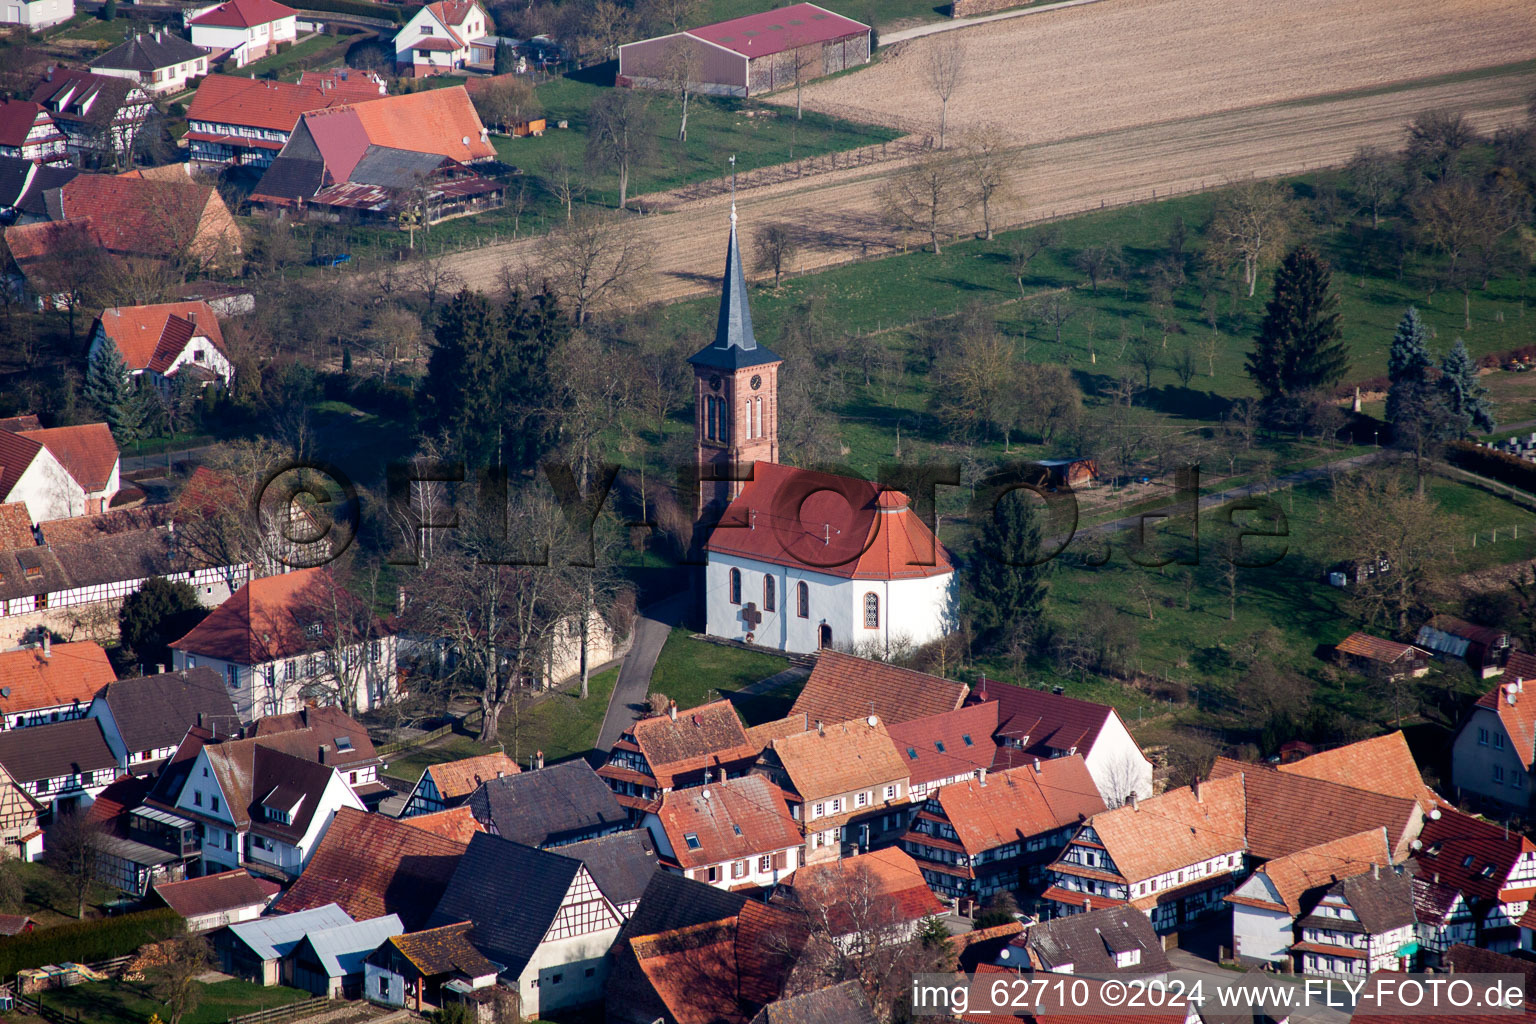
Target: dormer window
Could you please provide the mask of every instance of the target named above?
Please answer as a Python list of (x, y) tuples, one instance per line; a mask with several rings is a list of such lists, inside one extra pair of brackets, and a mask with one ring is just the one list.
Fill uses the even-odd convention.
[(946, 751), (943, 741), (935, 741), (935, 747), (938, 753), (945, 753)]
[(291, 823), (291, 816), (289, 812), (282, 809), (268, 806), (265, 809), (267, 820), (286, 825)]
[(739, 836), (743, 834), (739, 824), (732, 823), (732, 827), (734, 835)]
[(353, 745), (349, 737), (345, 736), (339, 736), (334, 739), (335, 747), (338, 751), (349, 751), (353, 749)]

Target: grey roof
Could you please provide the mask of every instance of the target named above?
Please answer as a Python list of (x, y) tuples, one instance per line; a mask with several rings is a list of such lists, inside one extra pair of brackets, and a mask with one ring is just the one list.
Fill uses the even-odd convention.
[(613, 793), (584, 760), (578, 759), (536, 770), (485, 781), (468, 799), (474, 817), (502, 838), (539, 847), (588, 838), (600, 832), (619, 828), (628, 820)]
[(404, 933), (404, 927), (398, 915), (391, 914), (371, 919), (308, 932), (300, 943), (313, 951), (329, 978), (337, 978), (362, 973), (365, 958), (387, 940)]
[(148, 72), (207, 56), (212, 52), (209, 48), (195, 45), (188, 40), (168, 32), (137, 33), (91, 61), (88, 67)]
[[(1370, 934), (1378, 934), (1417, 924), (1411, 876), (1393, 869), (1383, 871), (1363, 874), (1342, 880), (1329, 889), (1329, 895), (1343, 897), (1354, 912), (1364, 930)], [(1309, 918), (1322, 926), (1346, 931), (1348, 922), (1333, 918)]]
[[(1033, 926), (1022, 940), (1044, 969), (1049, 970), (1072, 964), (1076, 973), (1118, 973), (1152, 974), (1170, 971), (1172, 967), (1147, 915), (1129, 906), (1107, 908), (1068, 916)], [(1140, 949), (1139, 963), (1128, 967), (1117, 967), (1116, 954)]]
[(354, 921), (338, 904), (333, 903), (297, 913), (259, 919), (227, 926), (229, 933), (247, 945), (260, 960), (276, 959), (292, 951), (308, 932), (336, 928)]
[(747, 901), (747, 897), (672, 873), (663, 871), (652, 876), (634, 913), (624, 925), (620, 938), (641, 935), (650, 935), (737, 917)]
[(691, 364), (722, 369), (737, 369), (781, 361), (771, 350), (757, 344), (753, 330), (746, 286), (737, 236), (735, 211), (733, 206), (725, 270), (715, 339), (713, 343), (690, 358)]
[(13, 209), (39, 217), (46, 216), (42, 193), (47, 189), (60, 187), (81, 173), (74, 167), (57, 167), (17, 157), (0, 156), (0, 209)]
[(877, 1024), (877, 1018), (860, 983), (856, 981), (846, 981), (836, 985), (769, 1003), (752, 1019), (751, 1024)]
[(106, 685), (101, 694), (129, 753), (178, 746), (190, 726), (198, 724), (217, 724), (221, 733), (239, 729), (239, 719), (222, 676), (210, 668), (199, 667), (190, 669), (122, 680)]
[(636, 829), (560, 847), (561, 854), (582, 860), (603, 895), (616, 905), (639, 900), (659, 866), (653, 842), (648, 830)]
[(473, 924), (472, 943), (486, 956), (503, 965), (506, 976), (519, 976), (548, 932), (569, 889), (583, 867), (581, 861), (483, 833), (475, 833), (435, 911), (427, 923), (428, 929), (469, 920)]
[(310, 198), (325, 185), (325, 167), (323, 161), (278, 155), (269, 166), (252, 193), (253, 198), (267, 197), (285, 199)]
[(448, 159), (437, 154), (417, 152), (370, 144), (348, 177), (348, 182), (374, 185), (389, 188), (414, 188), (434, 173)]
[(107, 744), (99, 723), (93, 719), (77, 719), (61, 722), (0, 731), (0, 763), (18, 782), (29, 783), (113, 767), (118, 763)]

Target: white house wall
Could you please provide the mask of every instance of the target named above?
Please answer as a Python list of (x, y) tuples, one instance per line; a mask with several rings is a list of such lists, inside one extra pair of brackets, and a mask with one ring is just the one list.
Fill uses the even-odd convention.
[(1107, 806), (1111, 808), (1121, 805), (1129, 794), (1128, 786), (1133, 788), (1139, 800), (1149, 799), (1152, 795), (1153, 767), (1116, 713), (1111, 712), (1085, 759), (1086, 767)]
[[(1499, 716), (1491, 709), (1477, 707), (1468, 717), (1453, 741), (1452, 750), (1452, 772), (1454, 785), (1460, 793), (1507, 806), (1523, 809), (1529, 806), (1531, 779), (1526, 768), (1521, 762)], [(1502, 776), (1496, 775), (1496, 768), (1502, 772)], [(1486, 730), (1486, 742), (1481, 741)]]
[(0, 5), (0, 23), (24, 25), (33, 32), (69, 21), (75, 14), (75, 0), (34, 0), (24, 3), (5, 0)]
[(33, 523), (67, 518), (85, 514), (86, 493), (48, 449), (43, 447), (6, 493), (5, 501), (25, 503)]

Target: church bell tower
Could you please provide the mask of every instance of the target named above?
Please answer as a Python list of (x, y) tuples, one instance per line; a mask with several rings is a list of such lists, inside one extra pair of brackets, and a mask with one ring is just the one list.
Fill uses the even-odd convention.
[[(707, 478), (743, 474), (753, 461), (777, 462), (779, 457), (777, 426), (777, 375), (783, 360), (755, 341), (737, 235), (737, 215), (733, 201), (719, 314), (714, 341), (689, 359), (695, 374), (696, 463), (701, 479), (697, 514), (714, 505), (722, 509), (741, 492), (745, 482)], [(728, 469), (734, 464), (742, 469), (733, 475)]]

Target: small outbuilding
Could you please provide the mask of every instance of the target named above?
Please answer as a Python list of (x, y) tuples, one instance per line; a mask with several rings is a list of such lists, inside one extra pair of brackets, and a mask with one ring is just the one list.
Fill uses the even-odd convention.
[(464, 994), (494, 986), (503, 966), (487, 959), (472, 944), (468, 935), (473, 925), (462, 922), (391, 937), (366, 958), (364, 996), (371, 1001), (421, 1012), (426, 1009), (470, 1001), (463, 998)]
[(1099, 473), (1096, 461), (1090, 458), (1078, 457), (1039, 460), (1036, 464), (1044, 470), (1043, 483), (1048, 486), (1057, 487), (1064, 486), (1074, 488), (1090, 486), (1098, 479)]
[(627, 44), (620, 47), (617, 83), (620, 87), (661, 88), (676, 75), (679, 66), (689, 66), (698, 93), (740, 97), (760, 95), (867, 63), (870, 58), (870, 27), (808, 2), (790, 6)]
[(1420, 648), (1357, 631), (1335, 645), (1335, 654), (1338, 660), (1362, 675), (1392, 680), (1408, 677), (1419, 677), (1428, 673), (1429, 653)]

